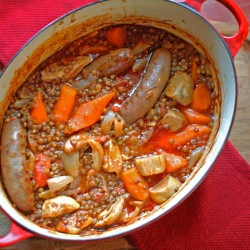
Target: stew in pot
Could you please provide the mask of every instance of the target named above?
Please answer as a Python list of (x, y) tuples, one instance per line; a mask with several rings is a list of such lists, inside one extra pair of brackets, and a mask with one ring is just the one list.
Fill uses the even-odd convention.
[(73, 42), (43, 62), (26, 80), (13, 97), (5, 115), (1, 141), (1, 162), (3, 181), (13, 205), (39, 226), (52, 230), (70, 234), (95, 234), (113, 227), (125, 225), (134, 221), (140, 216), (154, 210), (174, 195), (191, 174), (206, 147), (214, 124), (217, 96), (211, 63), (207, 57), (199, 52), (190, 44), (178, 37), (164, 30), (145, 26), (128, 24), (106, 27)]

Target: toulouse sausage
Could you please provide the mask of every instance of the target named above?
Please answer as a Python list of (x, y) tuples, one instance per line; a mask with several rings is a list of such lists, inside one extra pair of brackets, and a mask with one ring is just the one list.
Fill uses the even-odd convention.
[(17, 119), (5, 123), (3, 127), (1, 142), (1, 164), (3, 177), (6, 188), (11, 200), (21, 211), (26, 212), (32, 211), (34, 204), (34, 195), (31, 183), (28, 175), (25, 171), (24, 166), (26, 159), (26, 130), (22, 126), (19, 120)]
[(96, 70), (97, 71), (99, 76), (102, 77), (106, 76), (107, 77), (113, 74), (118, 74), (124, 72), (129, 69), (130, 66), (132, 66), (134, 59), (134, 55), (131, 49), (125, 48), (120, 49), (114, 50), (107, 54), (99, 57), (97, 58), (90, 64), (83, 69), (82, 73), (87, 76)]
[(147, 66), (145, 74), (127, 99), (123, 102), (121, 106), (120, 113), (126, 123), (130, 124), (134, 122), (138, 119), (144, 116), (153, 106), (157, 100), (164, 88), (168, 80), (170, 74), (171, 64), (171, 55), (167, 49), (162, 48), (158, 48), (153, 54)]

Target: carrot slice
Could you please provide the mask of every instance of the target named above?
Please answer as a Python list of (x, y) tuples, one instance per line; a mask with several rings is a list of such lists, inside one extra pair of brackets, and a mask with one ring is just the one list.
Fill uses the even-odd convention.
[(124, 28), (120, 26), (116, 26), (118, 27), (114, 27), (107, 31), (107, 38), (108, 42), (114, 46), (121, 48), (125, 44), (126, 36), (126, 32)]
[(211, 122), (212, 120), (212, 118), (206, 115), (189, 108), (181, 108), (182, 113), (184, 114), (190, 123), (195, 124), (207, 124)]
[(108, 104), (115, 94), (115, 92), (112, 92), (105, 95), (95, 99), (88, 102), (85, 102), (81, 104), (80, 105), (73, 116), (70, 119), (66, 128), (65, 129), (65, 133), (70, 134), (79, 130), (87, 127), (92, 125), (96, 122), (97, 122), (101, 115), (104, 109)]
[(165, 163), (166, 163), (165, 168), (167, 173), (172, 173), (186, 166), (187, 166), (187, 160), (181, 156), (179, 155), (172, 154), (166, 153), (164, 153)]
[(211, 94), (206, 85), (202, 83), (203, 84), (198, 85), (195, 89), (193, 94), (193, 98), (191, 103), (191, 107), (196, 111), (201, 112), (207, 111), (210, 106), (211, 102)]
[(147, 199), (149, 195), (148, 186), (148, 184), (147, 183), (139, 173), (136, 168), (131, 168), (121, 173), (121, 179), (123, 182), (125, 186), (125, 187), (132, 197), (138, 200), (143, 201)]
[(184, 145), (191, 140), (194, 139), (199, 136), (200, 137), (204, 136), (205, 135), (209, 135), (211, 132), (211, 128), (208, 127), (204, 125), (198, 125), (192, 124), (187, 127), (182, 131), (170, 137), (170, 141), (172, 138), (172, 142), (169, 143), (171, 148), (171, 143), (173, 143), (172, 145), (175, 147), (182, 146)]
[(205, 125), (193, 124), (191, 124), (181, 131), (176, 133), (172, 133), (165, 129), (161, 129), (157, 131), (153, 134), (151, 138), (146, 144), (142, 146), (142, 149), (141, 149), (143, 153), (149, 153), (154, 151), (158, 149), (162, 149), (166, 151), (174, 152), (174, 148), (175, 149), (180, 146), (183, 146), (191, 140), (196, 138), (199, 137), (208, 136), (211, 132), (211, 128)]
[(38, 91), (34, 99), (34, 102), (30, 110), (30, 114), (33, 120), (35, 120), (37, 124), (40, 124), (47, 121), (48, 117), (45, 105), (43, 102), (41, 93), (39, 92)]
[(51, 164), (50, 160), (47, 155), (41, 154), (37, 154), (35, 158), (34, 171), (34, 178), (36, 182), (38, 187), (43, 187), (47, 185), (47, 181), (50, 176), (50, 170)]
[(77, 92), (77, 90), (76, 90), (67, 84), (64, 84), (61, 89), (60, 95), (58, 100), (53, 110), (53, 118), (55, 122), (56, 125), (62, 124), (67, 122), (74, 108), (75, 103), (75, 99)]

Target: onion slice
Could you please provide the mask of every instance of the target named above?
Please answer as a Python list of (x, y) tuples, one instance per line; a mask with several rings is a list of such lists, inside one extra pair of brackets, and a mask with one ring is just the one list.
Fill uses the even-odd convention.
[(109, 134), (110, 131), (114, 121), (115, 115), (115, 113), (113, 111), (109, 110), (105, 115), (103, 120), (101, 124), (101, 132), (104, 134)]
[(66, 173), (74, 178), (76, 178), (79, 174), (80, 163), (79, 158), (79, 153), (77, 150), (76, 152), (68, 153), (63, 152), (60, 156), (64, 167), (64, 169)]
[(117, 174), (118, 175), (121, 173), (122, 169), (122, 156), (120, 150), (120, 149), (116, 141), (111, 139), (104, 144), (104, 163), (102, 167), (105, 172), (111, 173), (113, 172)]
[(69, 189), (76, 189), (78, 186), (79, 188), (79, 186), (81, 182), (81, 178), (82, 178), (81, 174), (80, 174), (75, 178), (74, 179), (71, 183), (69, 187)]
[(102, 145), (98, 142), (94, 140), (90, 139), (89, 138), (88, 143), (91, 146), (92, 150), (93, 161), (92, 168), (97, 171), (99, 172), (101, 168), (103, 160), (104, 155), (104, 151)]
[(52, 193), (62, 189), (67, 186), (67, 185), (73, 181), (73, 177), (71, 176), (60, 176), (52, 178), (51, 178), (47, 180), (47, 181), (49, 188), (50, 192), (52, 192)]
[(143, 42), (141, 41), (137, 43), (132, 49), (132, 50), (134, 54), (134, 55), (138, 55), (140, 54), (151, 47), (153, 43), (149, 41), (147, 42)]
[(38, 194), (39, 198), (44, 199), (50, 199), (55, 197), (56, 195), (57, 194), (53, 193), (49, 190), (46, 190)]
[(124, 123), (125, 123), (123, 119), (120, 115), (117, 114), (115, 118), (114, 119), (114, 125), (115, 137), (119, 137), (123, 135), (123, 131)]
[(190, 169), (193, 168), (200, 158), (203, 152), (204, 148), (203, 146), (197, 148), (193, 151), (192, 152), (190, 156), (190, 159), (188, 164), (188, 168)]

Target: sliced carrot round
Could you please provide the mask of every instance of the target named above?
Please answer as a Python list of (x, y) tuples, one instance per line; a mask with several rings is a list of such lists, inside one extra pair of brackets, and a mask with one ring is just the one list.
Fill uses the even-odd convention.
[(118, 27), (114, 27), (108, 31), (107, 32), (107, 38), (108, 42), (114, 46), (119, 47), (119, 48), (123, 47), (126, 39), (126, 34), (125, 29), (121, 26), (116, 26)]
[(195, 111), (202, 112), (207, 111), (211, 104), (211, 94), (209, 90), (206, 85), (202, 83), (195, 88), (192, 101), (191, 106)]
[(149, 195), (148, 186), (148, 184), (147, 183), (135, 168), (131, 168), (122, 172), (120, 177), (123, 182), (125, 186), (125, 187), (132, 197), (138, 200), (143, 201), (147, 199)]
[(36, 95), (34, 99), (34, 102), (31, 108), (30, 113), (31, 116), (34, 121), (38, 124), (40, 124), (47, 121), (48, 117), (45, 105), (42, 99), (42, 96), (40, 90)]
[(201, 113), (189, 108), (181, 108), (182, 113), (187, 117), (188, 121), (192, 124), (207, 124), (211, 122), (212, 120), (212, 118), (202, 113)]
[(77, 90), (67, 84), (64, 84), (61, 89), (59, 99), (56, 104), (53, 111), (53, 118), (54, 120), (56, 125), (58, 125), (62, 123), (66, 123), (68, 120), (70, 116), (73, 111), (75, 103), (76, 93), (77, 95)]

